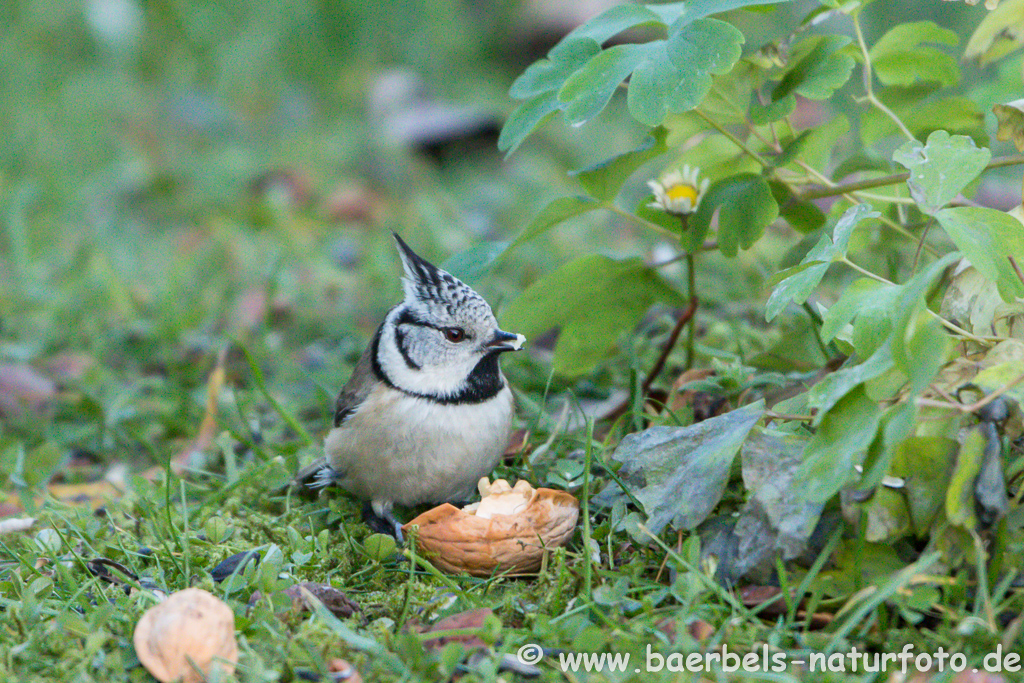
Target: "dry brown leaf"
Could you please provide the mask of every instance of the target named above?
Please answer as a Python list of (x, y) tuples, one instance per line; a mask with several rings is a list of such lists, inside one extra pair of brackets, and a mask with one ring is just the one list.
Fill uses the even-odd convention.
[[(217, 430), (217, 418), (219, 403), (219, 397), (225, 381), (226, 375), (225, 366), (226, 354), (223, 350), (218, 356), (216, 365), (207, 381), (207, 400), (205, 413), (196, 439), (192, 442), (181, 452), (172, 459), (172, 466), (175, 472), (179, 474), (196, 464), (196, 460), (202, 457), (203, 452), (212, 444)], [(163, 468), (153, 468), (159, 471)]]
[[(331, 613), (340, 618), (347, 618), (360, 611), (359, 605), (353, 601), (342, 591), (329, 585), (312, 582), (301, 582), (278, 592), (292, 599), (292, 611), (298, 613), (313, 610), (303, 592), (306, 591), (325, 606)], [(250, 607), (262, 598), (262, 592), (256, 591), (251, 596), (249, 602)]]
[[(483, 627), (488, 617), (494, 613), (490, 608), (480, 608), (449, 616), (440, 620), (432, 626), (421, 631), (423, 633), (440, 632), (463, 629), (478, 629)], [(463, 644), (467, 650), (486, 648), (486, 643), (476, 635), (451, 635), (425, 640), (423, 645), (426, 650), (440, 649), (450, 642), (458, 642)]]
[(208, 592), (198, 588), (189, 588), (172, 594), (167, 600), (153, 607), (143, 614), (135, 629), (133, 641), (139, 660), (152, 675), (163, 683), (180, 680), (184, 683), (202, 683), (215, 666), (224, 674), (232, 674), (238, 659), (238, 651), (234, 627), (234, 614), (229, 606)]

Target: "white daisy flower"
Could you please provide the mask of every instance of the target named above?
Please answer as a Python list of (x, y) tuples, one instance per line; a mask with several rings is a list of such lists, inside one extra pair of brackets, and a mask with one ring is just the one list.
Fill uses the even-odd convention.
[(647, 205), (651, 208), (658, 209), (674, 215), (687, 215), (695, 212), (708, 189), (709, 179), (706, 178), (698, 183), (700, 171), (699, 167), (692, 167), (685, 165), (682, 171), (674, 170), (664, 175), (661, 181), (647, 181), (655, 196), (655, 201)]

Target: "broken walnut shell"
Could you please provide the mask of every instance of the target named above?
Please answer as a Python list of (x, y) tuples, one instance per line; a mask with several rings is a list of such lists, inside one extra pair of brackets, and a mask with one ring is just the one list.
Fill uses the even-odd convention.
[(141, 663), (155, 678), (164, 683), (180, 680), (184, 683), (201, 683), (207, 680), (212, 667), (219, 667), (224, 674), (232, 674), (238, 659), (238, 649), (235, 635), (234, 614), (228, 605), (207, 591), (197, 588), (190, 588), (174, 593), (166, 600), (146, 611), (136, 625), (133, 640), (137, 655)]
[(568, 542), (575, 528), (579, 511), (578, 500), (568, 492), (544, 488), (535, 489), (522, 479), (513, 488), (504, 480), (497, 480), (492, 484), (484, 477), (479, 485), (483, 497), (481, 501), (461, 509), (446, 503), (425, 512), (406, 524), (403, 529), (407, 534), (414, 525), (419, 527), (416, 537), (417, 548), (438, 568), (449, 573), (467, 572), (472, 575), (484, 577), (500, 573), (515, 575), (534, 573), (540, 568), (545, 552)]

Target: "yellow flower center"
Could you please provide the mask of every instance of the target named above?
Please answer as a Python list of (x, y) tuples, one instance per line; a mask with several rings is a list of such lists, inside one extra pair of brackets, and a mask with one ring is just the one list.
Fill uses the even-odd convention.
[(696, 201), (698, 194), (697, 188), (688, 184), (676, 185), (666, 188), (665, 192), (667, 197), (673, 201), (689, 199), (692, 205)]

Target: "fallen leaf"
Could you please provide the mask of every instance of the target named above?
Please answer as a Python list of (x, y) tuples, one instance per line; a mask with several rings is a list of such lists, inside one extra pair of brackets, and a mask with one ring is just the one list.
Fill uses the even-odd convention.
[[(360, 611), (359, 605), (347, 597), (344, 592), (329, 585), (312, 582), (301, 582), (276, 593), (276, 594), (288, 596), (292, 601), (292, 611), (296, 613), (313, 611), (313, 606), (308, 603), (306, 592), (324, 605), (326, 609), (339, 618), (347, 618)], [(255, 591), (250, 598), (249, 605), (253, 605), (264, 596), (260, 591)]]
[[(622, 464), (619, 476), (642, 505), (649, 519), (647, 526), (653, 534), (658, 534), (670, 523), (677, 529), (692, 529), (705, 520), (723, 495), (734, 459), (751, 429), (765, 412), (762, 401), (686, 427), (656, 426), (624, 437), (611, 457)], [(597, 505), (610, 506), (621, 496), (618, 486), (608, 486), (593, 500)]]
[[(493, 611), (488, 608), (480, 608), (449, 616), (440, 620), (432, 626), (421, 631), (424, 634), (465, 629), (478, 629), (483, 627), (488, 617), (493, 616)], [(425, 640), (423, 644), (426, 651), (440, 649), (449, 643), (454, 642), (462, 643), (467, 650), (482, 649), (487, 648), (487, 644), (476, 635), (449, 635)]]

